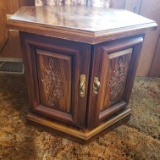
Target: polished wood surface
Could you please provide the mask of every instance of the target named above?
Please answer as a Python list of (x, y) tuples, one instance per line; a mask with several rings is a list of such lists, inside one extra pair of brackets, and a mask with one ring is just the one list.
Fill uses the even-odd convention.
[(59, 110), (70, 113), (71, 111), (71, 100), (70, 102), (71, 94), (71, 77), (72, 61), (72, 57), (70, 56), (52, 52), (48, 52), (44, 50), (36, 50), (37, 59), (36, 60), (37, 62), (39, 86), (41, 103), (42, 104), (51, 108), (59, 109)]
[[(82, 130), (74, 128), (69, 127), (69, 126), (58, 123), (54, 121), (50, 121), (46, 119), (43, 117), (39, 117), (33, 114), (28, 114), (27, 117), (28, 119), (31, 123), (32, 124), (36, 123), (36, 127), (38, 123), (39, 124), (47, 127), (53, 130), (50, 131), (53, 132), (59, 136), (66, 137), (80, 143), (84, 143), (89, 142), (99, 136), (112, 130), (116, 127), (122, 124), (127, 122), (130, 118), (131, 114), (131, 110), (128, 108), (126, 108), (126, 109), (115, 117), (113, 117), (104, 123), (103, 123), (97, 127), (90, 131), (86, 129), (87, 130)], [(46, 130), (48, 128), (42, 128)]]
[[(43, 125), (53, 129), (62, 134), (69, 135), (83, 142), (94, 138), (105, 130), (109, 131), (122, 122), (126, 121), (130, 116), (130, 110), (128, 105), (132, 89), (142, 45), (146, 30), (156, 27), (156, 23), (152, 21), (123, 10), (106, 10), (97, 8), (79, 7), (65, 7), (60, 6), (56, 7), (37, 7), (21, 8), (11, 19), (8, 23), (10, 27), (14, 27), (20, 30), (21, 42), (27, 82), (31, 107), (28, 117), (29, 120)], [(126, 21), (127, 15), (137, 19)]]
[[(156, 45), (158, 41), (157, 36), (160, 32), (158, 30), (157, 33), (153, 32), (149, 33), (147, 33), (148, 37), (145, 41), (149, 42), (145, 42), (140, 59), (139, 65), (137, 71), (137, 76), (160, 76), (159, 74), (159, 70), (158, 63), (156, 60), (157, 55), (153, 55), (159, 53), (159, 47), (157, 47), (158, 51), (155, 52), (156, 48)], [(160, 6), (157, 0), (148, 1), (136, 0), (110, 0), (109, 3), (109, 8), (127, 9), (128, 10), (135, 13), (139, 14), (156, 21), (159, 26), (159, 17), (160, 11), (159, 6)], [(4, 1), (1, 1), (1, 4), (7, 4), (4, 6), (6, 11), (3, 15), (3, 13), (0, 14), (2, 19), (0, 27), (1, 27), (1, 37), (3, 40), (0, 46), (4, 46), (8, 36), (6, 26), (6, 20), (5, 13), (10, 14), (16, 12), (17, 10), (18, 1), (19, 1), (19, 5), (18, 9), (21, 6), (34, 6), (34, 0), (8, 0)], [(13, 34), (11, 33), (10, 37), (14, 39), (14, 43), (6, 46), (5, 48), (9, 48), (11, 49), (4, 49), (6, 50), (2, 54), (3, 57), (16, 57), (14, 58), (21, 56), (20, 50), (16, 44), (15, 46), (15, 42), (15, 34), (18, 40), (18, 34), (14, 33)], [(6, 31), (7, 32), (3, 32), (3, 27)], [(1, 10), (0, 12), (2, 12), (5, 10)], [(153, 57), (155, 59), (152, 61)], [(149, 70), (150, 72), (152, 74), (149, 74)], [(12, 55), (12, 51), (13, 49), (13, 53)], [(13, 5), (14, 7), (10, 6)], [(17, 48), (17, 50), (14, 49)]]
[[(89, 75), (90, 58), (91, 50), (91, 45), (87, 44), (74, 42), (46, 37), (36, 35), (27, 33), (20, 33), (21, 38), (23, 55), (24, 63), (26, 71), (26, 75), (29, 92), (30, 102), (33, 108), (33, 110), (40, 114), (50, 118), (58, 120), (81, 128), (85, 128), (85, 115), (87, 104), (88, 83)], [(82, 98), (79, 94), (79, 79), (82, 74), (86, 74), (85, 91), (86, 95)]]
[[(98, 103), (100, 106), (100, 110), (105, 110), (103, 109), (107, 108), (112, 105), (121, 101), (124, 93), (124, 89), (126, 82), (127, 77), (132, 53), (132, 48), (117, 52), (115, 52), (108, 54), (107, 48), (105, 49), (104, 47), (102, 58), (102, 63), (101, 67), (103, 68), (100, 73), (104, 73), (103, 77), (101, 77), (101, 81), (103, 79), (104, 82), (101, 87), (103, 89), (102, 94), (106, 95), (103, 97), (105, 98)], [(104, 94), (106, 91), (111, 94), (107, 95)]]
[(88, 127), (93, 128), (99, 124), (99, 122), (121, 110), (127, 106), (129, 101), (130, 95), (131, 93), (137, 66), (139, 58), (138, 56), (140, 52), (139, 48), (143, 41), (143, 35), (140, 36), (132, 37), (104, 43), (95, 46), (93, 56), (91, 76), (91, 82), (94, 81), (94, 77), (98, 75), (101, 85), (98, 91), (98, 95), (93, 93), (93, 86), (91, 86), (90, 91), (89, 100), (88, 117), (87, 121)]
[(17, 13), (12, 16), (8, 22), (8, 27), (22, 31), (30, 32), (38, 34), (61, 38), (84, 42), (92, 43), (92, 44), (104, 41), (105, 40), (114, 39), (117, 37), (123, 37), (131, 34), (131, 31), (134, 31), (134, 34), (140, 33), (144, 33), (146, 30), (146, 28), (150, 28), (156, 27), (156, 23), (153, 21), (143, 17), (137, 15), (131, 12), (124, 10), (105, 9), (88, 7), (82, 6), (47, 6), (43, 7), (23, 7), (19, 9)]

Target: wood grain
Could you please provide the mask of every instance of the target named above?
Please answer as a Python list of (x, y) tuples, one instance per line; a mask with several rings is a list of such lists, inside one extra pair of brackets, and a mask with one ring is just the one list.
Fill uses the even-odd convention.
[(159, 38), (156, 50), (153, 60), (150, 72), (149, 76), (152, 77), (160, 77), (160, 35)]
[[(129, 49), (111, 53), (108, 56), (107, 50), (105, 51), (104, 49), (104, 54), (106, 54), (102, 56), (107, 56), (109, 61), (108, 63), (109, 65), (108, 69), (106, 70), (108, 74), (106, 74), (104, 81), (106, 86), (105, 87), (101, 86), (102, 89), (103, 87), (105, 91), (109, 89), (108, 93), (110, 93), (109, 95), (105, 96), (104, 97), (103, 105), (100, 108), (100, 110), (106, 109), (107, 108), (114, 104), (119, 102), (122, 100), (126, 83), (130, 61), (132, 53), (132, 48)], [(105, 68), (107, 67), (102, 66)]]
[(71, 74), (72, 64), (72, 60), (73, 62), (72, 56), (66, 55), (64, 55), (60, 53), (49, 52), (42, 50), (36, 50), (37, 59), (35, 60), (37, 61), (38, 75), (41, 104), (58, 110), (66, 112), (71, 113), (71, 78), (72, 72)]
[(34, 6), (35, 4), (35, 0), (19, 0), (19, 5), (22, 6)]
[[(153, 21), (136, 15), (128, 11), (120, 10), (107, 10), (100, 8), (96, 8), (81, 6), (82, 7), (73, 6), (75, 7), (65, 6), (47, 6), (43, 7), (23, 7), (13, 16), (12, 16), (8, 22), (8, 26), (11, 28), (20, 30), (21, 31), (30, 32), (43, 35), (65, 39), (95, 44), (101, 42), (108, 40), (124, 37), (133, 34), (138, 34), (146, 32), (147, 29), (156, 27), (156, 23)], [(80, 17), (80, 20), (76, 17)], [(105, 17), (105, 22), (104, 20)]]
[(126, 0), (110, 0), (110, 4), (109, 7), (112, 8), (116, 8), (123, 9), (125, 5)]
[(103, 134), (108, 132), (113, 129), (117, 126), (121, 124), (126, 123), (129, 119), (131, 114), (131, 110), (128, 108), (122, 112), (117, 116), (112, 118), (106, 122), (102, 124), (93, 130), (89, 131), (90, 130), (78, 130), (75, 128), (69, 128), (69, 127), (53, 121), (50, 121), (42, 117), (37, 117), (36, 115), (32, 114), (28, 114), (27, 119), (31, 121), (33, 125), (33, 122), (35, 122), (37, 128), (37, 124), (43, 125), (52, 129), (53, 132), (54, 130), (54, 134), (56, 134), (59, 136), (64, 136), (72, 140), (76, 141), (80, 143), (87, 143), (99, 136)]
[(34, 0), (7, 0), (5, 1), (1, 0), (0, 3), (0, 20), (1, 18), (0, 25), (0, 55), (1, 57), (10, 58), (22, 58), (21, 48), (20, 46), (19, 35), (18, 31), (12, 30), (8, 31), (7, 25), (7, 20), (6, 16), (14, 13), (21, 7), (19, 6), (30, 5), (34, 5)]
[[(79, 140), (86, 141), (91, 139), (98, 135), (105, 130), (108, 131), (116, 125), (127, 120), (130, 116), (130, 110), (128, 105), (132, 89), (137, 67), (142, 44), (145, 32), (150, 28), (154, 28), (157, 26), (155, 22), (132, 13), (128, 11), (121, 10), (105, 9), (89, 7), (49, 6), (41, 7), (23, 7), (9, 20), (8, 25), (14, 29), (19, 29), (21, 38), (24, 64), (26, 71), (26, 77), (29, 91), (29, 95), (31, 106), (31, 112), (41, 117), (29, 115), (27, 119), (42, 124), (62, 133), (69, 135)], [(81, 83), (81, 76), (85, 74), (85, 82)], [(85, 94), (82, 97), (80, 93), (82, 86)], [(64, 125), (55, 125), (54, 120)]]
[[(123, 108), (128, 104), (130, 95), (131, 93), (135, 74), (138, 63), (140, 52), (141, 51), (136, 48), (139, 48), (139, 44), (143, 43), (143, 39), (141, 35), (140, 37), (135, 37), (117, 40), (117, 41), (106, 42), (95, 46), (93, 54), (93, 60), (91, 66), (92, 69), (91, 74), (91, 84), (93, 84), (95, 76), (99, 77), (99, 82), (100, 80), (101, 85), (98, 91), (98, 94), (93, 94), (93, 87), (92, 85), (90, 89), (88, 113), (88, 119), (87, 123), (88, 127), (93, 128), (99, 124), (99, 120), (104, 119), (109, 116), (113, 115), (116, 112)], [(109, 84), (114, 74), (114, 70), (119, 67), (118, 66), (118, 62), (117, 60), (118, 56), (120, 58), (124, 58), (125, 65), (123, 73), (127, 74), (123, 77), (120, 74), (118, 80), (116, 83), (116, 87), (120, 88), (125, 91), (124, 92), (117, 94), (119, 90), (117, 90), (112, 94), (116, 94), (115, 103), (110, 101), (111, 97), (111, 92), (112, 86), (111, 88)], [(121, 81), (125, 82), (124, 88), (122, 88), (122, 84)], [(133, 51), (129, 50), (127, 50), (133, 47)], [(120, 78), (125, 78), (127, 76), (127, 80), (123, 79), (123, 80)], [(111, 82), (111, 85), (113, 85), (113, 82)], [(119, 68), (118, 71), (120, 71)], [(123, 103), (120, 102), (123, 101)]]
[(141, 7), (142, 0), (126, 0), (125, 3), (124, 9), (126, 9), (135, 13), (138, 13), (139, 14)]
[(5, 46), (3, 50), (4, 51), (2, 51), (0, 56), (3, 57), (8, 58), (6, 57), (18, 58), (22, 58), (21, 48), (20, 44), (19, 33), (18, 31), (9, 31), (8, 36), (7, 44)]
[[(160, 51), (155, 52), (158, 39), (157, 35), (160, 33), (158, 30), (157, 33), (148, 33), (148, 34), (145, 41), (144, 47), (142, 55), (140, 59), (140, 61), (137, 74), (139, 76), (147, 76), (149, 75), (149, 71), (154, 73), (155, 77), (156, 75), (156, 70), (158, 75), (158, 70), (159, 69), (154, 67), (156, 66), (158, 67), (158, 64), (155, 65), (156, 61), (157, 60), (152, 58), (154, 57), (158, 57), (158, 55), (157, 55)], [(159, 12), (159, 8), (158, 10), (159, 3), (157, 3), (157, 0), (150, 1), (143, 1), (143, 3), (142, 4), (142, 0), (118, 0), (120, 1), (114, 0), (110, 0), (110, 8), (124, 8), (133, 12), (142, 14), (143, 16), (156, 20), (156, 22), (160, 25), (158, 18)], [(0, 1), (1, 5), (0, 6), (5, 3), (6, 4), (3, 8), (7, 7), (7, 11), (4, 13), (4, 9), (0, 9), (0, 12), (3, 12), (3, 13), (0, 14), (1, 17), (2, 15), (2, 20), (0, 23), (4, 23), (0, 25), (0, 30), (1, 34), (0, 41), (0, 49), (4, 45), (7, 40), (8, 35), (7, 32), (5, 25), (6, 22), (5, 13), (10, 14), (16, 12), (19, 7), (22, 6), (33, 6), (34, 4), (34, 0), (19, 0), (19, 3), (18, 0), (8, 0), (6, 1)], [(14, 50), (16, 49), (11, 49), (15, 51), (13, 52), (8, 50), (10, 49), (4, 49), (8, 51), (7, 52), (3, 52), (3, 57), (21, 57), (20, 49)], [(5, 47), (10, 48), (16, 48), (18, 47), (14, 47), (15, 43), (11, 44), (11, 42), (9, 46), (8, 45)], [(147, 12), (144, 13), (144, 12), (145, 7)], [(142, 9), (144, 11), (141, 11), (141, 7)], [(15, 33), (13, 33), (14, 35), (15, 37)], [(153, 41), (151, 40), (149, 39), (153, 39)], [(17, 41), (16, 43), (18, 43), (18, 39)], [(153, 76), (152, 74), (149, 76)], [(151, 65), (153, 64), (154, 66)]]
[[(18, 31), (9, 31), (6, 25), (6, 17), (8, 14), (12, 14), (16, 12), (19, 8), (20, 7), (19, 4), (19, 0), (7, 0), (3, 2), (1, 1), (0, 3), (4, 3), (5, 7), (5, 9), (4, 14), (0, 14), (0, 16), (2, 15), (3, 17), (2, 22), (4, 24), (0, 25), (4, 29), (0, 30), (0, 32), (2, 31), (0, 38), (1, 37), (5, 37), (5, 41), (6, 43), (0, 56), (3, 57), (7, 58), (8, 57), (16, 58), (20, 58), (22, 57), (21, 52), (20, 42), (19, 39), (19, 35)], [(4, 22), (3, 20), (4, 18), (5, 20)], [(1, 9), (0, 12), (2, 11)]]
[(8, 29), (6, 27), (7, 22), (6, 15), (6, 10), (5, 1), (0, 1), (0, 55), (3, 48), (7, 41), (8, 35)]
[[(117, 40), (96, 45), (93, 52), (93, 60), (91, 66), (92, 70), (91, 71), (91, 84), (93, 84), (95, 76), (99, 77), (99, 80), (101, 84), (97, 95), (93, 95), (93, 86), (91, 86), (89, 93), (89, 99), (88, 116), (87, 125), (91, 128), (93, 128), (98, 125), (99, 121), (99, 118), (104, 119), (106, 113), (106, 117), (110, 115), (110, 116), (127, 105), (128, 103), (131, 92), (131, 87), (132, 89), (135, 74), (137, 65), (138, 65), (138, 56), (140, 52), (140, 50), (136, 50), (136, 46), (138, 46), (143, 42), (143, 38), (141, 36), (139, 37), (135, 37)], [(115, 104), (110, 102), (111, 95), (110, 94), (110, 90), (109, 83), (111, 76), (109, 75), (108, 77), (108, 74), (114, 73), (114, 69), (118, 66), (113, 66), (115, 65), (113, 64), (117, 65), (117, 63), (113, 63), (110, 67), (110, 71), (109, 69), (110, 59), (115, 59), (113, 58), (118, 54), (121, 58), (121, 54), (124, 54), (126, 62), (125, 65), (129, 65), (125, 67), (125, 71), (127, 79), (126, 82), (127, 83), (125, 89), (123, 96), (119, 95), (118, 99), (119, 101)], [(133, 47), (133, 51), (131, 61), (130, 63), (130, 54), (125, 54), (127, 53), (122, 51), (127, 50)], [(120, 100), (124, 100), (125, 104), (120, 102), (122, 101)], [(112, 55), (113, 52), (113, 54), (117, 51), (116, 55)], [(101, 113), (99, 112), (105, 112), (105, 114)], [(129, 72), (127, 71), (129, 66)], [(111, 57), (109, 60), (108, 56)], [(107, 111), (104, 110), (109, 110), (107, 114)], [(116, 104), (120, 103), (119, 105)], [(117, 105), (117, 107), (114, 106)]]
[(5, 3), (6, 6), (6, 10), (7, 14), (13, 14), (20, 8), (19, 1), (20, 0), (5, 0), (6, 5)]
[[(137, 76), (149, 76), (149, 74), (153, 59), (156, 49), (160, 32), (160, 27), (159, 27), (158, 28), (156, 31), (147, 33), (145, 37), (145, 39), (143, 47), (142, 52), (139, 63), (137, 72)], [(159, 19), (160, 11), (160, 4), (158, 0), (151, 0), (153, 1), (146, 0), (148, 1), (143, 0), (142, 3), (140, 13), (140, 15), (150, 18), (156, 21), (158, 25), (158, 26), (160, 26), (160, 17)]]
[[(50, 118), (82, 128), (86, 127), (85, 126), (85, 115), (87, 104), (87, 94), (83, 98), (79, 96), (79, 80), (81, 73), (86, 75), (86, 84), (85, 93), (89, 93), (88, 92), (88, 85), (90, 61), (91, 47), (89, 44), (86, 44), (69, 41), (40, 36), (27, 33), (21, 33), (22, 48), (23, 54), (24, 63), (26, 70), (26, 75), (28, 86), (29, 92), (30, 102), (32, 106), (32, 110), (40, 114)], [(62, 76), (60, 80), (63, 82), (64, 90), (64, 96), (63, 100), (56, 101), (61, 104), (56, 107), (52, 107), (47, 103), (46, 97), (48, 94), (44, 85), (40, 82), (43, 75), (43, 67), (42, 60), (47, 59), (47, 60), (53, 58), (57, 60), (56, 65), (53, 69), (57, 68)], [(65, 65), (63, 68), (59, 62), (64, 62), (63, 59), (67, 59), (67, 61), (71, 61), (70, 66)], [(55, 72), (51, 71), (50, 75), (52, 75), (51, 77), (47, 77), (48, 83), (52, 85), (52, 81), (50, 83), (50, 78), (52, 79)], [(70, 74), (71, 78), (64, 78)], [(62, 67), (64, 70), (59, 70)], [(62, 101), (65, 100), (66, 104)], [(42, 55), (44, 57), (38, 57)], [(58, 81), (55, 85), (58, 85)], [(69, 58), (72, 57), (72, 60)], [(37, 53), (35, 52), (37, 49)]]

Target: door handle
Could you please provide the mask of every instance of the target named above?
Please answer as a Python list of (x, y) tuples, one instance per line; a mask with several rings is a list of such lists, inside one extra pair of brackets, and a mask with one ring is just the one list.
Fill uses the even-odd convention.
[(93, 90), (93, 91), (94, 94), (98, 94), (98, 92), (100, 85), (101, 85), (99, 80), (98, 77), (94, 77)]
[(85, 95), (86, 81), (86, 75), (85, 74), (81, 74), (80, 76), (80, 80), (79, 93), (80, 97), (84, 97)]

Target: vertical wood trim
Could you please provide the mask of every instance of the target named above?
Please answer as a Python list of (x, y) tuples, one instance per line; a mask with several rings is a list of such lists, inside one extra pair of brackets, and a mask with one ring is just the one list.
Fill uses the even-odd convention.
[(34, 0), (5, 0), (7, 1), (2, 0), (1, 2), (0, 0), (0, 17), (1, 21), (0, 22), (0, 56), (3, 57), (7, 57), (20, 58), (22, 57), (21, 52), (20, 42), (19, 37), (19, 33), (18, 31), (8, 30), (6, 26), (6, 19), (7, 21), (6, 15), (12, 14), (16, 12), (20, 7), (26, 5), (24, 6), (29, 6), (34, 5)]
[[(159, 29), (156, 31), (147, 33), (146, 36), (142, 50), (142, 54), (140, 58), (140, 60), (137, 71), (137, 76), (156, 76), (156, 73), (154, 73), (159, 70), (157, 69), (158, 65), (156, 60), (154, 60), (154, 57), (158, 57), (159, 56), (154, 54), (158, 54), (158, 51), (156, 51), (156, 47), (160, 52), (160, 49), (157, 48), (158, 38), (158, 37), (160, 33), (160, 29)], [(157, 0), (148, 1), (150, 0), (126, 0), (125, 7), (125, 9), (127, 9), (131, 11), (139, 14), (146, 17), (155, 20), (160, 26), (160, 21), (159, 17), (160, 11), (160, 5)], [(153, 68), (156, 70), (155, 72), (153, 71)], [(157, 72), (157, 77), (159, 73)], [(152, 64), (153, 65), (155, 66), (152, 67)]]
[[(149, 76), (150, 71), (153, 63), (153, 57), (154, 57), (157, 45), (157, 42), (159, 37), (160, 31), (160, 27), (158, 27), (158, 29), (156, 31), (148, 32), (145, 37), (144, 44), (142, 48), (142, 53), (140, 59), (140, 60), (137, 71), (137, 76)], [(160, 21), (159, 17), (160, 13), (160, 4), (158, 0), (151, 0), (153, 1), (146, 0), (142, 0), (142, 2), (140, 10), (140, 15), (141, 15), (148, 18), (152, 19), (157, 22), (158, 26), (160, 25)]]
[(125, 5), (125, 7), (124, 8), (135, 13), (139, 13), (141, 8), (142, 0), (126, 0)]
[(22, 6), (34, 6), (35, 4), (35, 0), (19, 0), (19, 4), (20, 8)]
[(112, 8), (118, 8), (122, 9), (126, 6), (125, 5), (126, 0), (110, 0), (110, 4), (109, 7)]
[(152, 63), (149, 75), (149, 77), (160, 77), (160, 34), (159, 37), (157, 45), (156, 50)]
[(142, 6), (142, 1), (144, 0), (141, 0), (140, 6), (138, 14), (140, 14), (140, 13)]
[(12, 14), (16, 12), (20, 7), (19, 4), (19, 0), (5, 0), (6, 5), (5, 3), (6, 6), (6, 10), (7, 14)]
[(3, 50), (7, 42), (8, 36), (8, 29), (6, 27), (6, 20), (7, 22), (6, 15), (6, 10), (5, 1), (0, 1), (0, 55)]
[(137, 68), (138, 66), (140, 54), (143, 42), (143, 38), (142, 37), (140, 41), (140, 37), (139, 39), (139, 44), (138, 44), (133, 47), (133, 51), (131, 60), (129, 69), (128, 74), (127, 81), (124, 94), (124, 99), (128, 104), (129, 102), (133, 86), (136, 73)]

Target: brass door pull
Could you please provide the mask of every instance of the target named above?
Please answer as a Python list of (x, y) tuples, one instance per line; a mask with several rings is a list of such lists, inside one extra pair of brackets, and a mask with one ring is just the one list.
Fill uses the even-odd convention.
[(82, 74), (80, 77), (80, 90), (79, 91), (80, 97), (84, 97), (85, 95), (85, 89), (86, 85), (85, 87), (86, 83), (85, 85), (86, 81), (86, 75)]
[(96, 94), (98, 94), (98, 90), (100, 86), (100, 83), (98, 77), (94, 77), (93, 89), (93, 93)]

